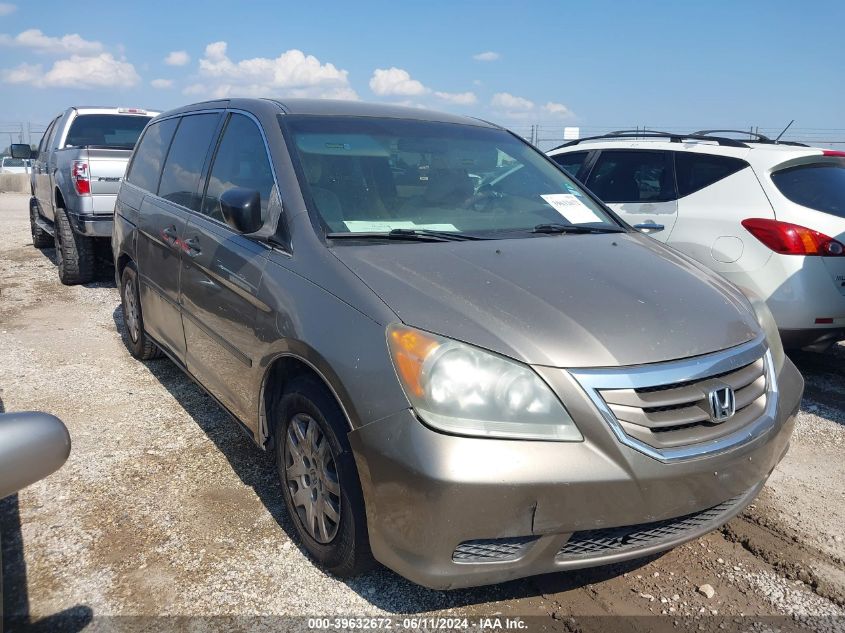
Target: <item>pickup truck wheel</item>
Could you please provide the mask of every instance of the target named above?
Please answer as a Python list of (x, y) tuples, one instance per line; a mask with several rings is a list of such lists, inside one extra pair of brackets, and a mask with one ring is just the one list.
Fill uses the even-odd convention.
[(65, 285), (74, 285), (90, 282), (94, 277), (95, 263), (93, 239), (74, 233), (66, 213), (63, 209), (57, 207), (55, 217), (56, 249), (60, 281)]
[(140, 360), (148, 360), (160, 357), (161, 352), (154, 342), (148, 337), (144, 329), (138, 285), (138, 275), (134, 264), (130, 263), (124, 268), (121, 278), (121, 299), (125, 326), (123, 332), (124, 340), (132, 356)]
[(288, 513), (302, 543), (319, 564), (329, 572), (341, 577), (355, 576), (372, 567), (374, 563), (369, 544), (363, 496), (353, 455), (348, 439), (346, 418), (332, 395), (319, 381), (310, 377), (292, 378), (279, 403), (275, 437), (276, 464)]
[(30, 202), (30, 218), (33, 246), (38, 249), (48, 248), (54, 246), (54, 240), (52, 236), (41, 228), (37, 223), (38, 213), (37, 206)]

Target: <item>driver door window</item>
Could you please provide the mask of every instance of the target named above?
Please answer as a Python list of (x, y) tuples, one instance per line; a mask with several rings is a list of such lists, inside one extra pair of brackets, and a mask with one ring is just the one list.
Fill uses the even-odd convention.
[(215, 156), (208, 182), (202, 208), (202, 213), (221, 222), (225, 222), (220, 206), (220, 196), (230, 188), (242, 188), (258, 191), (261, 198), (262, 220), (266, 220), (269, 202), (275, 185), (272, 169), (262, 135), (256, 124), (248, 117), (234, 113), (227, 124)]

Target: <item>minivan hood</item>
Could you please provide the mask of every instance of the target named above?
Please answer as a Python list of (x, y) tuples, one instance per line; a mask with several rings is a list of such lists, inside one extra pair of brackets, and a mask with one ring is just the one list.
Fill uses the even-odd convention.
[(657, 362), (699, 355), (739, 345), (756, 337), (761, 330), (752, 311), (739, 291), (723, 279), (654, 240), (636, 233), (621, 234), (561, 235), (521, 239), (432, 243), (339, 244), (330, 250), (396, 313), (405, 324), (478, 346), (531, 364), (558, 367), (620, 366)]

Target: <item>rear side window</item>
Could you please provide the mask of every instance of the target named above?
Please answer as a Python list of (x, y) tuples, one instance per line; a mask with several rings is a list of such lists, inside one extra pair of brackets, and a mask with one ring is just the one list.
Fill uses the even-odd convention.
[(219, 119), (219, 114), (202, 114), (183, 117), (174, 137), (163, 169), (158, 191), (160, 197), (197, 211), (200, 209), (201, 193), (197, 191), (203, 166), (210, 147), (214, 139)]
[(574, 177), (577, 177), (578, 173), (583, 165), (588, 153), (589, 152), (575, 152), (558, 154), (550, 157), (553, 160), (569, 174)]
[(261, 199), (262, 220), (266, 219), (269, 201), (275, 183), (271, 166), (262, 136), (256, 124), (248, 117), (233, 113), (224, 132), (214, 159), (203, 204), (202, 213), (220, 221), (225, 222), (221, 211), (219, 200), (222, 193), (232, 188), (243, 188), (258, 191)]
[(174, 118), (152, 124), (145, 133), (138, 146), (126, 177), (127, 181), (149, 192), (157, 192), (163, 161), (179, 120)]
[(675, 157), (675, 163), (678, 192), (680, 197), (691, 194), (715, 183), (735, 173), (748, 166), (745, 161), (737, 158), (688, 152), (676, 152)]
[(795, 203), (812, 209), (845, 218), (845, 161), (840, 161), (836, 163), (811, 163), (780, 170), (772, 173), (771, 177), (775, 185), (786, 198)]
[(676, 199), (674, 181), (668, 153), (661, 151), (602, 151), (596, 164), (586, 184), (603, 202), (661, 202)]
[(56, 117), (48, 126), (42, 138), (38, 148), (39, 153), (46, 151), (49, 147), (49, 142), (53, 134), (56, 124), (60, 117)]
[(71, 125), (65, 141), (65, 147), (99, 147), (113, 149), (133, 149), (139, 136), (151, 117), (146, 117), (134, 115), (123, 115), (92, 114), (77, 116)]

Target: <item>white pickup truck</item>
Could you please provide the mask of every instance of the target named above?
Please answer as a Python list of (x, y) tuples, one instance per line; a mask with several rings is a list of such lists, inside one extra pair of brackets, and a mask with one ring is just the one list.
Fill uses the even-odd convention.
[(106, 245), (111, 234), (116, 196), (136, 142), (146, 124), (159, 113), (137, 108), (97, 107), (69, 107), (50, 123), (36, 151), (25, 145), (12, 145), (12, 155), (16, 158), (32, 158), (30, 214), (33, 242), (36, 248), (51, 247), (55, 241), (60, 281), (68, 285), (85, 283), (93, 279), (98, 244)]

